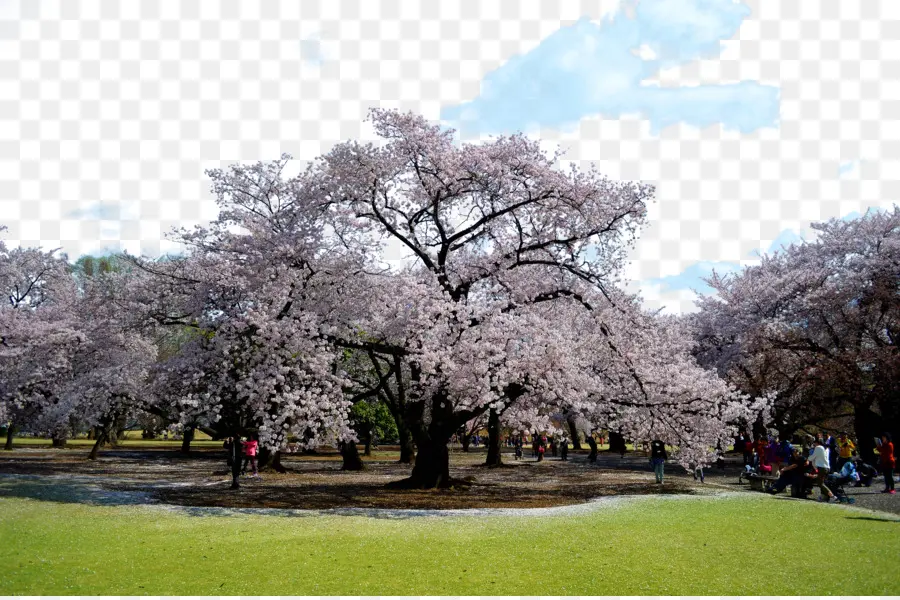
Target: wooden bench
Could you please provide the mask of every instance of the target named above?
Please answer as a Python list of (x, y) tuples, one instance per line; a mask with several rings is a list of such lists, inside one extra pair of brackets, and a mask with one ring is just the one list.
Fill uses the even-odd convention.
[(743, 478), (749, 481), (751, 489), (758, 491), (765, 491), (766, 485), (769, 482), (774, 483), (778, 478), (771, 475), (763, 475), (752, 473), (748, 474), (742, 473), (739, 479), (739, 483), (742, 483)]

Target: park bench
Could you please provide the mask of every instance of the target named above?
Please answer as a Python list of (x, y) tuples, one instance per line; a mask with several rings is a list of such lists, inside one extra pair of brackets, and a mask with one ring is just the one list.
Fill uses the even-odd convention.
[(742, 473), (739, 479), (739, 483), (742, 483), (744, 478), (748, 481), (752, 490), (761, 491), (765, 491), (767, 482), (774, 483), (778, 478), (771, 475), (762, 475), (754, 473), (746, 474)]

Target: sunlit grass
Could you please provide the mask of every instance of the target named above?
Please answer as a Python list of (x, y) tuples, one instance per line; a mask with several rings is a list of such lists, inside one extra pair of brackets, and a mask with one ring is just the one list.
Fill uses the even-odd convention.
[[(0, 590), (13, 595), (509, 595), (890, 595), (900, 592), (895, 565), (900, 552), (900, 522), (838, 507), (767, 498), (650, 498), (620, 502), (587, 514), (534, 517), (474, 517), (391, 519), (327, 516), (194, 516), (158, 508), (89, 506), (0, 497)], [(823, 572), (822, 552), (831, 557), (827, 573)]]

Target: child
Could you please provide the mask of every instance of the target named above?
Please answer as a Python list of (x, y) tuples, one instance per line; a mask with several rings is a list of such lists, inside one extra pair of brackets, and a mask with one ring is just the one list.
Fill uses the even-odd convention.
[(246, 473), (247, 462), (249, 462), (252, 470), (251, 477), (259, 477), (257, 469), (257, 458), (258, 442), (254, 439), (251, 438), (246, 441), (242, 441), (245, 458), (242, 470), (242, 474)]

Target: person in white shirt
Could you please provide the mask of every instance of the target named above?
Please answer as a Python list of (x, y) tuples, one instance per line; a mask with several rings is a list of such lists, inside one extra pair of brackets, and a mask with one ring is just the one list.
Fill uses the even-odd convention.
[(815, 483), (819, 486), (821, 494), (819, 500), (826, 501), (833, 501), (834, 495), (831, 491), (825, 484), (825, 479), (830, 471), (830, 466), (828, 458), (828, 453), (821, 440), (816, 440), (814, 449), (811, 456), (810, 460), (817, 471), (817, 475)]

